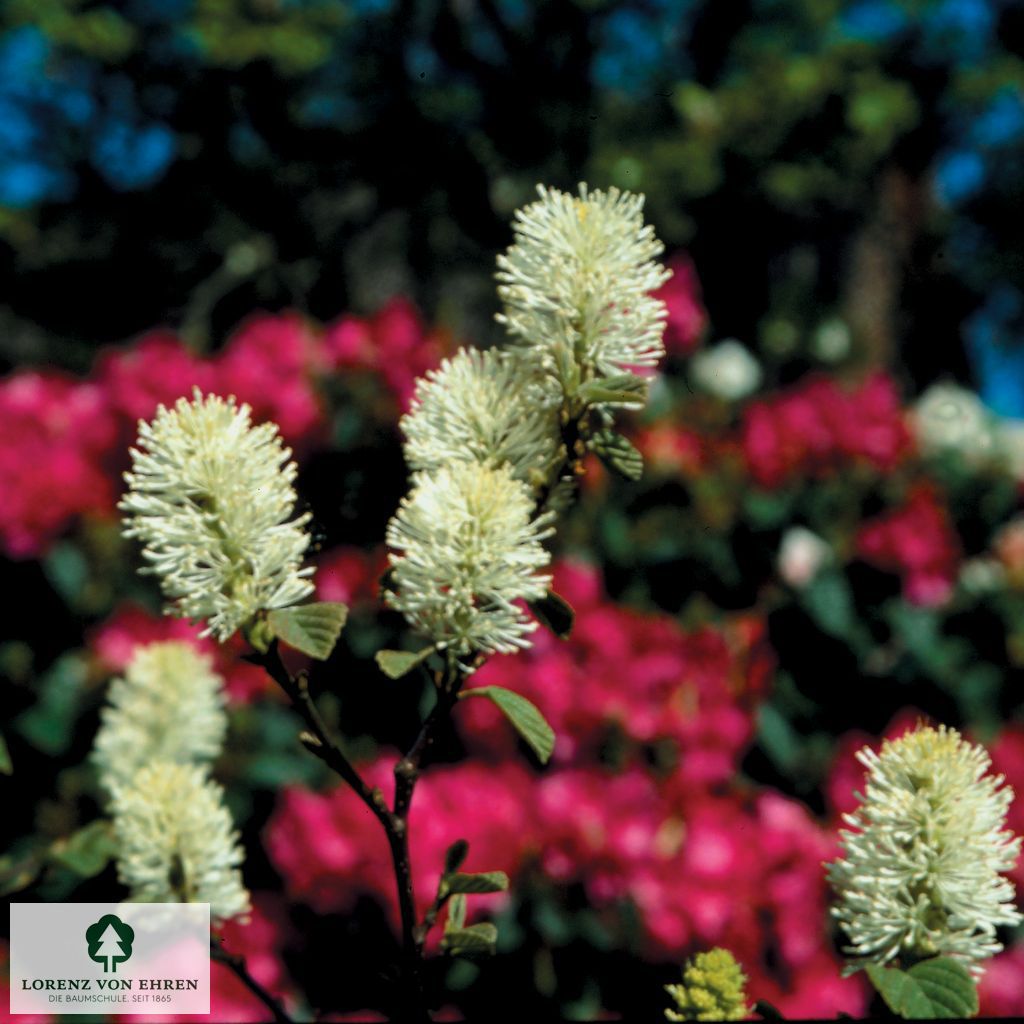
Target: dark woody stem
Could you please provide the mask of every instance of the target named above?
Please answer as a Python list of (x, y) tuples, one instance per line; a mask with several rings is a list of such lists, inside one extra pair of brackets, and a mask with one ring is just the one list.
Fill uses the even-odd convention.
[(287, 695), (308, 728), (299, 736), (302, 744), (345, 781), (379, 820), (386, 834), (394, 867), (402, 929), (402, 982), (397, 1005), (401, 1021), (430, 1022), (422, 978), (422, 942), (417, 940), (416, 907), (408, 845), (408, 818), (413, 792), (423, 757), (433, 740), (437, 725), (448, 714), (458, 686), (446, 687), (454, 693), (446, 694), (442, 679), (438, 681), (438, 701), (424, 723), (410, 751), (395, 766), (395, 806), (390, 809), (379, 788), (369, 786), (349, 760), (327, 727), (310, 693), (305, 672), (293, 677), (284, 664), (275, 639), (264, 652), (251, 655), (250, 660), (262, 666)]
[[(410, 749), (394, 766), (395, 785), (394, 802), (390, 809), (379, 788), (369, 786), (349, 760), (328, 729), (310, 693), (305, 672), (292, 676), (282, 661), (276, 640), (270, 642), (265, 652), (252, 654), (248, 659), (264, 668), (290, 699), (307, 727), (299, 737), (304, 746), (347, 783), (382, 824), (388, 841), (395, 874), (402, 929), (402, 984), (398, 1007), (401, 1021), (430, 1024), (423, 978), (425, 940), (440, 911), (441, 901), (437, 900), (418, 923), (409, 849), (408, 826), (414, 791), (427, 754), (442, 724), (449, 718), (465, 679), (487, 659), (479, 653), (470, 668), (463, 667), (449, 653), (444, 670), (429, 674), (437, 697)], [(536, 513), (544, 512), (553, 492), (563, 478), (579, 476), (585, 451), (585, 417), (564, 415), (560, 433), (564, 451), (562, 462), (537, 495)]]
[(225, 951), (217, 938), (211, 936), (211, 959), (226, 966), (270, 1011), (276, 1024), (292, 1024), (292, 1019), (284, 1009), (282, 1002), (252, 977), (243, 958)]

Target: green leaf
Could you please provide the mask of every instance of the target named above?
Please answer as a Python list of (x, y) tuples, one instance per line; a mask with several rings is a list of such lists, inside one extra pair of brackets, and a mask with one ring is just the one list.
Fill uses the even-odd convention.
[(826, 571), (818, 575), (803, 591), (801, 596), (809, 615), (824, 632), (838, 639), (844, 639), (848, 637), (854, 624), (854, 610), (850, 588), (846, 576), (837, 571), (831, 572)]
[(397, 679), (401, 678), (426, 659), (434, 650), (433, 645), (416, 652), (410, 652), (386, 649), (378, 651), (375, 656), (375, 660), (382, 672), (391, 679)]
[(275, 636), (291, 647), (318, 660), (325, 660), (330, 656), (346, 620), (348, 612), (347, 606), (339, 602), (319, 602), (271, 611), (267, 621)]
[(36, 684), (37, 702), (20, 715), (13, 723), (15, 729), (38, 750), (52, 757), (63, 755), (69, 748), (79, 719), (87, 685), (88, 672), (84, 657), (78, 653), (68, 653), (60, 657)]
[(13, 775), (13, 766), (5, 739), (0, 733), (0, 773), (7, 775)]
[(445, 856), (445, 874), (450, 875), (457, 871), (464, 861), (468, 853), (469, 845), (467, 840), (460, 838), (450, 845)]
[(56, 863), (67, 868), (83, 878), (93, 877), (101, 872), (116, 853), (116, 844), (111, 823), (105, 820), (97, 820), (74, 833), (65, 840), (58, 840), (51, 849), (51, 859)]
[(445, 932), (462, 928), (464, 926), (467, 906), (465, 894), (457, 894), (452, 897), (448, 905), (448, 914), (445, 925)]
[(553, 591), (549, 591), (542, 599), (529, 603), (529, 608), (541, 623), (561, 639), (567, 639), (570, 635), (574, 624), (575, 612), (571, 605), (563, 598)]
[(454, 894), (477, 894), (498, 892), (507, 890), (509, 886), (508, 876), (502, 871), (479, 873), (464, 873), (458, 872), (448, 875), (444, 880), (444, 885), (447, 891)]
[(473, 697), (487, 697), (498, 707), (535, 753), (542, 763), (547, 763), (551, 756), (555, 743), (555, 734), (537, 707), (524, 697), (502, 687), (491, 686), (466, 690), (459, 695), (461, 699)]
[(783, 1020), (785, 1019), (780, 1011), (769, 1002), (763, 1000), (759, 1000), (754, 1003), (753, 1011), (763, 1019), (768, 1020)]
[(442, 942), (443, 949), (452, 956), (487, 956), (495, 954), (497, 939), (497, 929), (492, 923), (484, 922), (465, 927), (447, 929)]
[(635, 481), (639, 480), (643, 473), (643, 456), (627, 438), (610, 428), (596, 432), (589, 440), (588, 445), (609, 469), (628, 480)]
[(949, 958), (934, 958), (917, 963), (905, 971), (896, 968), (870, 964), (866, 969), (869, 978), (891, 1011), (906, 1019), (946, 1019), (971, 1017), (978, 1013), (978, 999), (975, 984), (968, 970), (963, 964)]
[(604, 404), (614, 404), (637, 405), (645, 402), (648, 388), (647, 381), (633, 374), (620, 374), (587, 381), (581, 385), (577, 393), (579, 398), (587, 405)]

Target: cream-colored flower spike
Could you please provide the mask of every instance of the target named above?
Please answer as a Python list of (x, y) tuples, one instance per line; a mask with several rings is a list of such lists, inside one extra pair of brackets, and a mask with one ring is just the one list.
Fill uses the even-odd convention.
[(464, 348), (418, 381), (413, 407), (400, 423), (406, 437), (405, 454), (412, 470), (431, 470), (450, 462), (471, 460), (495, 466), (507, 463), (516, 478), (531, 484), (547, 483), (553, 469), (559, 437), (558, 411), (561, 397), (536, 374), (518, 353), (493, 349), (486, 351)]
[(142, 766), (154, 760), (186, 764), (209, 764), (220, 754), (227, 725), (223, 681), (214, 671), (210, 657), (183, 641), (166, 641), (137, 648), (123, 676), (112, 681), (92, 753), (104, 788), (111, 794), (128, 783)]
[(312, 593), (311, 568), (301, 568), (310, 539), (303, 528), (310, 515), (293, 518), (296, 495), (293, 484), (297, 470), (273, 423), (251, 426), (249, 406), (194, 390), (193, 400), (180, 399), (170, 411), (161, 405), (153, 422), (140, 422), (138, 448), (132, 450), (133, 470), (124, 476), (130, 488), (118, 507), (124, 512), (124, 535), (140, 539), (150, 571), (157, 575), (174, 614), (208, 623), (204, 632), (224, 641), (262, 610), (289, 607)]
[(213, 920), (225, 920), (247, 912), (251, 904), (239, 868), (245, 858), (219, 785), (207, 778), (204, 770), (197, 766), (154, 761), (137, 772), (130, 784), (117, 790), (112, 805), (118, 849), (117, 859), (119, 879), (130, 889), (130, 899), (135, 902), (186, 902), (209, 903)]
[(856, 756), (867, 769), (866, 788), (856, 812), (843, 818), (850, 828), (841, 832), (842, 857), (829, 866), (829, 878), (839, 898), (833, 912), (851, 941), (847, 951), (863, 962), (884, 963), (898, 958), (906, 965), (937, 954), (963, 959), (976, 975), (981, 973), (980, 962), (1002, 949), (995, 929), (1023, 920), (1014, 905), (1014, 886), (1003, 875), (1014, 867), (1022, 844), (1004, 825), (1013, 794), (1001, 776), (986, 775), (991, 760), (983, 747), (964, 741), (955, 729), (919, 726), (916, 730), (883, 745), (879, 754), (866, 747)]
[(507, 465), (491, 467), (475, 462), (456, 462), (433, 471), (414, 475), (412, 490), (388, 526), (387, 541), (392, 550), (393, 590), (388, 593), (388, 603), (404, 614), (409, 623), (443, 649), (450, 649), (459, 658), (475, 652), (510, 653), (529, 645), (526, 637), (537, 627), (515, 602), (537, 600), (546, 594), (551, 578), (538, 572), (551, 560), (541, 541), (552, 532), (549, 514), (533, 519), (534, 499), (526, 484), (515, 478)]
[(631, 372), (636, 367), (654, 367), (663, 355), (664, 303), (650, 296), (671, 274), (656, 259), (664, 249), (643, 217), (644, 197), (612, 188), (606, 192), (590, 190), (582, 183), (577, 196), (538, 185), (540, 199), (515, 213), (514, 244), (498, 260), (498, 292), (505, 308), (498, 318), (517, 339), (532, 350), (546, 370), (570, 392), (577, 376), (582, 380)]

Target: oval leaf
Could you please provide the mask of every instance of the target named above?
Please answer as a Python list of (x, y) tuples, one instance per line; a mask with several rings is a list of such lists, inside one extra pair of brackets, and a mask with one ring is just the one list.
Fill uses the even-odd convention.
[(492, 686), (470, 689), (460, 694), (460, 699), (477, 696), (489, 698), (503, 713), (535, 753), (542, 763), (547, 763), (551, 756), (555, 743), (555, 734), (537, 707), (524, 697), (503, 687)]
[(933, 958), (918, 963), (907, 970), (870, 965), (865, 969), (872, 983), (892, 1011), (905, 1019), (950, 1019), (971, 1017), (979, 1011), (976, 987), (967, 967), (949, 958)]
[(319, 602), (271, 611), (268, 617), (267, 622), (274, 635), (289, 646), (315, 659), (326, 660), (332, 652), (347, 618), (348, 606), (339, 602)]
[(489, 956), (495, 953), (497, 938), (497, 929), (492, 923), (484, 922), (466, 927), (456, 928), (446, 931), (442, 944), (446, 952), (453, 956)]
[(375, 656), (375, 660), (382, 672), (391, 679), (398, 679), (404, 676), (421, 663), (435, 650), (433, 646), (422, 649), (418, 652), (410, 652), (386, 649), (378, 651)]
[(507, 874), (502, 871), (479, 873), (453, 873), (445, 878), (445, 885), (449, 893), (475, 894), (499, 892), (508, 890), (509, 880)]
[(643, 456), (627, 438), (610, 429), (595, 432), (588, 445), (607, 467), (627, 480), (636, 481), (640, 479), (643, 473)]

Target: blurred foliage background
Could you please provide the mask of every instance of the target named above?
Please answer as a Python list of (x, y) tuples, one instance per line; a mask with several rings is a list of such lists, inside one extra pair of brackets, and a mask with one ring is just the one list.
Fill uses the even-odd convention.
[[(867, 1009), (858, 981), (841, 982), (819, 869), (856, 780), (855, 746), (925, 713), (995, 745), (999, 770), (1024, 787), (1024, 520), (1020, 520), (1024, 405), (1024, 3), (1013, 0), (552, 0), (121, 0), (10, 0), (0, 8), (0, 417), (0, 526), (10, 607), (0, 625), (4, 728), (16, 774), (2, 785), (11, 844), (0, 861), (2, 888), (22, 899), (106, 899), (119, 892), (88, 756), (106, 684), (134, 644), (174, 633), (118, 531), (113, 506), (135, 420), (199, 382), (233, 391), (281, 428), (301, 460), (300, 490), (315, 512), (322, 597), (355, 604), (342, 647), (312, 681), (361, 762), (409, 742), (422, 709), (419, 687), (381, 680), (372, 652), (409, 640), (374, 595), (384, 527), (407, 483), (395, 426), (413, 379), (461, 341), (497, 343), (494, 255), (510, 243), (510, 217), (540, 183), (638, 189), (676, 267), (667, 365), (632, 436), (648, 464), (639, 484), (615, 481), (595, 463), (558, 546), (559, 584), (577, 606), (579, 637), (486, 670), (537, 701), (566, 742), (552, 770), (535, 778), (493, 721), (474, 719), (439, 743), (436, 790), (421, 795), (439, 833), (416, 852), (427, 872), (460, 829), (513, 876), (514, 900), (499, 909), (500, 957), (484, 965), (435, 963), (433, 982), (449, 1005), (485, 1017), (498, 997), (510, 1012), (592, 1017), (605, 1010), (658, 1015), (681, 956), (719, 941), (734, 947), (764, 995), (795, 1016)], [(359, 849), (364, 827), (294, 740), (294, 720), (231, 648), (217, 655), (233, 701), (229, 750), (219, 770), (244, 836), (259, 915), (237, 948), (279, 955), (260, 977), (300, 1006), (340, 1014), (388, 1004), (387, 887)], [(1024, 1012), (1024, 944), (1016, 943), (982, 995), (989, 1013)], [(934, 384), (956, 384), (952, 428), (936, 436), (918, 398)], [(471, 760), (508, 799), (480, 807)], [(223, 1014), (260, 1020), (257, 1009), (226, 987)], [(330, 867), (346, 835), (355, 845), (349, 872)], [(698, 361), (728, 339), (729, 365)]]

